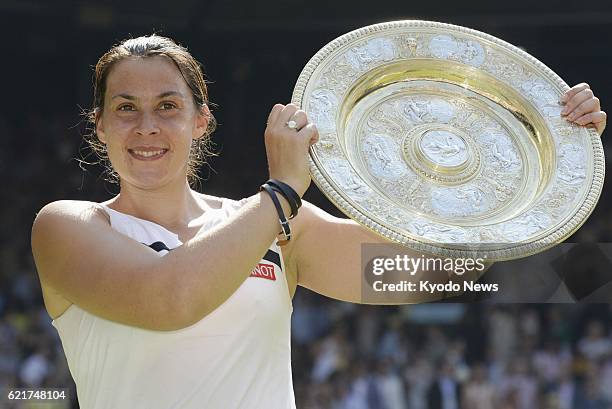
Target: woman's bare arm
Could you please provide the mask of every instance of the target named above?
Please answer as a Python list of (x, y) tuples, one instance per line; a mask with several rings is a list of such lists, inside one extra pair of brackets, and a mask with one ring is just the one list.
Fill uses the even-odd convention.
[[(162, 257), (153, 250), (113, 230), (98, 205), (88, 202), (60, 201), (45, 206), (35, 220), (32, 233), (32, 248), (41, 283), (55, 290), (69, 301), (101, 317), (133, 326), (162, 330), (182, 328), (196, 322), (224, 302), (243, 282), (274, 240), (280, 229), (277, 212), (271, 199), (264, 191), (248, 198), (246, 204), (229, 218), (212, 229), (200, 231), (195, 237)], [(314, 125), (307, 125), (298, 130), (287, 128), (288, 119), (306, 115), (297, 106), (276, 104), (270, 113), (265, 138), (270, 177), (284, 181), (302, 195), (310, 183), (308, 168), (308, 147), (319, 138)], [(279, 195), (286, 216), (290, 214), (289, 204)]]
[[(32, 232), (32, 249), (41, 281), (54, 289), (71, 302), (101, 317), (126, 324), (150, 329), (169, 330), (188, 326), (213, 310), (229, 297), (248, 276), (251, 270), (262, 257), (278, 233), (279, 227), (276, 211), (270, 198), (261, 193), (248, 199), (246, 204), (229, 219), (209, 230), (200, 231), (195, 237), (164, 256), (144, 245), (112, 229), (99, 205), (89, 202), (65, 201), (53, 202), (42, 209), (35, 220)], [(289, 213), (289, 205), (282, 200), (285, 211)]]

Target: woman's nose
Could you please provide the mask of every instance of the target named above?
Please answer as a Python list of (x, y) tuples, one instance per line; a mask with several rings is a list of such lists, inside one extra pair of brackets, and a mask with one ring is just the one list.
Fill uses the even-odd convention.
[(154, 135), (159, 133), (160, 131), (153, 114), (145, 112), (140, 116), (140, 121), (137, 126), (136, 131), (139, 135)]

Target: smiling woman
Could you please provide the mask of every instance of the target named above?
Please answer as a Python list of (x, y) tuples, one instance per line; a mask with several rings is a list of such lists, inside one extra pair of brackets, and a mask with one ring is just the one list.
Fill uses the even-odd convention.
[[(187, 172), (189, 183), (195, 182), (198, 177), (197, 170), (205, 161), (207, 156), (213, 155), (210, 136), (216, 126), (216, 122), (208, 107), (208, 92), (201, 66), (185, 48), (175, 44), (172, 40), (159, 36), (150, 36), (127, 40), (102, 55), (95, 68), (93, 109), (88, 115), (93, 131), (88, 137), (88, 142), (101, 159), (106, 162), (106, 172), (109, 181), (118, 182), (118, 173), (109, 162), (107, 145), (100, 137), (103, 130), (99, 129), (99, 124), (106, 107), (117, 114), (118, 118), (135, 120), (141, 115), (144, 102), (157, 103), (156, 110), (162, 118), (167, 118), (178, 110), (199, 113), (207, 123), (204, 131), (194, 136), (189, 151), (189, 158)], [(166, 80), (169, 89), (156, 96), (148, 95), (153, 101), (144, 101), (142, 96), (132, 95), (127, 88), (109, 91), (109, 87), (129, 84), (125, 75), (129, 75), (129, 66), (119, 70), (115, 65), (144, 63), (147, 57), (158, 60), (160, 64), (143, 64), (142, 68), (147, 71), (150, 80)], [(112, 70), (116, 79), (118, 73), (125, 76), (111, 81), (106, 80)], [(145, 144), (140, 151), (149, 152), (157, 148)], [(179, 78), (167, 78), (168, 74), (174, 75), (177, 69), (180, 74)], [(145, 78), (140, 78), (141, 82), (146, 82)], [(149, 156), (150, 152), (140, 156)]]
[(169, 183), (171, 179), (184, 178), (185, 173), (195, 175), (195, 160), (191, 159), (192, 145), (197, 145), (200, 138), (208, 138), (206, 133), (211, 114), (206, 104), (199, 105), (189, 97), (190, 91), (184, 80), (176, 75), (177, 67), (172, 60), (164, 56), (155, 56), (150, 58), (130, 57), (114, 64), (113, 73), (107, 80), (105, 97), (102, 105), (95, 113), (96, 136), (105, 146), (113, 168), (119, 174), (126, 187), (130, 185), (142, 187)]
[[(237, 201), (198, 193), (189, 185), (206, 153), (214, 120), (208, 108), (208, 97), (201, 67), (185, 49), (167, 38), (148, 36), (124, 41), (102, 56), (95, 69), (92, 145), (111, 166), (121, 192), (103, 203), (63, 200), (48, 204), (38, 213), (32, 229), (32, 247), (46, 308), (61, 339), (72, 376), (75, 380), (80, 407), (91, 409), (246, 408), (295, 409), (291, 369), (290, 328), (293, 295), (298, 284), (335, 299), (359, 303), (362, 299), (361, 249), (363, 243), (385, 243), (383, 239), (351, 220), (337, 218), (300, 199), (310, 184), (308, 149), (318, 141), (318, 131), (298, 106), (277, 104), (272, 108), (264, 136), (270, 178), (255, 195)], [(599, 102), (573, 88), (568, 95), (573, 110), (583, 106), (585, 113), (599, 112)], [(414, 258), (423, 256), (408, 249), (405, 254)], [(593, 121), (605, 127), (605, 119)]]
[[(200, 194), (189, 187), (208, 151), (210, 136), (215, 123), (208, 107), (208, 96), (201, 67), (185, 49), (165, 37), (151, 36), (127, 40), (103, 55), (96, 66), (90, 141), (120, 185), (120, 193), (106, 202), (56, 201), (44, 207), (37, 216), (32, 231), (32, 246), (46, 307), (61, 338), (71, 373), (77, 386), (79, 405), (88, 408), (225, 408), (238, 407), (295, 408), (290, 365), (290, 333), (291, 299), (297, 280), (290, 249), (282, 253), (275, 237), (279, 234), (279, 213), (297, 215), (297, 203), (310, 183), (307, 165), (308, 147), (318, 139), (316, 130), (295, 106), (276, 105), (270, 117), (266, 137), (271, 176), (290, 198), (269, 190), (239, 201)], [(290, 129), (285, 125), (291, 119), (302, 129)], [(292, 223), (299, 233), (297, 221), (304, 217), (303, 212)]]

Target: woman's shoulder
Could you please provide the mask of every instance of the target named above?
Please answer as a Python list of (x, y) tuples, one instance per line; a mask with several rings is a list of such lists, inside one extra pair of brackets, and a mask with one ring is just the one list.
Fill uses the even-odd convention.
[[(37, 214), (32, 227), (31, 236), (32, 249), (37, 265), (42, 265), (58, 258), (57, 255), (69, 252), (83, 243), (90, 241), (90, 248), (95, 248), (99, 243), (95, 240), (110, 240), (113, 232), (110, 226), (110, 218), (99, 203), (73, 200), (58, 200), (45, 205)], [(106, 225), (108, 229), (108, 234), (102, 234)]]
[(86, 222), (99, 222), (110, 223), (109, 216), (100, 203), (90, 201), (74, 200), (58, 200), (47, 204), (36, 214), (35, 224), (45, 219), (60, 220), (68, 221), (69, 220), (77, 221), (81, 223)]

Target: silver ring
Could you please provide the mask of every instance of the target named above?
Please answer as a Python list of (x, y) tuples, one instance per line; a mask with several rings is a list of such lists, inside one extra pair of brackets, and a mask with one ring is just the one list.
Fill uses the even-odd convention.
[(292, 120), (289, 120), (286, 124), (286, 126), (290, 129), (295, 129), (297, 128), (297, 124), (296, 121)]

